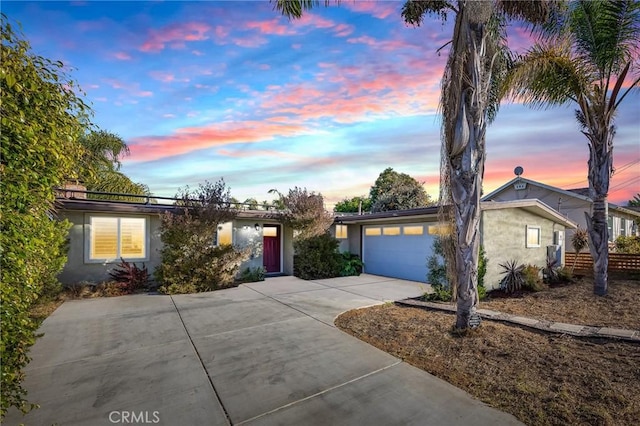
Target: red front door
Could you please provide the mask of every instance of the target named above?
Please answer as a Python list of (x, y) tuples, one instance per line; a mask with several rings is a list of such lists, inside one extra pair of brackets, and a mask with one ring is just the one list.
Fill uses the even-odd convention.
[(280, 244), (280, 225), (264, 225), (263, 230), (263, 265), (268, 273), (276, 273), (281, 272), (281, 268), (280, 253), (281, 249)]

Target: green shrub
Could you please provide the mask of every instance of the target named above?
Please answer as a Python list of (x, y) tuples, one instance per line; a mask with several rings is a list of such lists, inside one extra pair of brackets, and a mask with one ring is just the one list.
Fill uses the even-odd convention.
[(241, 282), (255, 282), (264, 281), (266, 276), (266, 269), (262, 266), (258, 267), (248, 267), (244, 269), (241, 273), (239, 280)]
[(448, 302), (452, 301), (452, 294), (450, 288), (441, 284), (433, 284), (431, 285), (433, 292), (431, 293), (424, 293), (423, 299), (429, 301), (443, 301)]
[[(447, 277), (446, 264), (441, 238), (436, 238), (433, 243), (433, 250), (432, 255), (428, 258), (427, 263), (428, 272), (427, 277), (427, 283), (431, 284), (435, 292), (440, 294), (433, 296), (437, 299), (426, 299), (429, 300), (435, 300), (448, 301), (452, 300), (449, 284)], [(480, 246), (478, 264), (478, 280), (477, 278), (479, 300), (485, 300), (487, 292), (484, 286), (484, 277), (486, 274), (488, 260), (483, 247)], [(436, 292), (436, 286), (438, 287)]]
[(568, 283), (573, 281), (573, 274), (571, 269), (566, 267), (561, 267), (556, 270), (558, 283)]
[(636, 236), (619, 236), (615, 241), (616, 252), (621, 253), (636, 254), (640, 254), (640, 237)]
[(523, 287), (524, 289), (536, 292), (543, 290), (545, 287), (542, 280), (540, 276), (540, 268), (534, 265), (529, 264), (524, 266), (522, 270), (523, 281)]
[(341, 255), (341, 269), (340, 276), (357, 276), (362, 273), (364, 264), (360, 258), (357, 254), (353, 254), (349, 252), (342, 252)]
[(143, 262), (142, 268), (140, 268), (134, 263), (128, 262), (121, 258), (121, 263), (111, 272), (109, 274), (112, 279), (122, 287), (124, 294), (131, 294), (137, 291), (147, 288), (149, 281), (149, 274), (147, 269)]
[(251, 249), (238, 250), (231, 245), (212, 246), (211, 239), (200, 235), (192, 235), (186, 244), (180, 248), (165, 247), (163, 251), (163, 261), (157, 270), (162, 282), (159, 292), (169, 294), (179, 294), (211, 291), (233, 286), (240, 267), (243, 262), (249, 259)]
[(339, 241), (328, 233), (324, 233), (294, 242), (294, 248), (295, 252), (294, 261), (294, 276), (307, 280), (330, 278), (340, 276), (342, 269), (342, 256), (338, 251)]
[(26, 400), (26, 392), (22, 387), (23, 369), (29, 361), (28, 350), (35, 341), (35, 331), (38, 323), (30, 317), (30, 312), (37, 299), (44, 295), (54, 296), (60, 289), (56, 276), (64, 264), (66, 254), (64, 248), (69, 226), (68, 222), (58, 222), (53, 215), (54, 188), (62, 184), (65, 177), (73, 174), (82, 149), (77, 141), (83, 130), (90, 112), (78, 94), (77, 86), (64, 71), (65, 64), (33, 54), (31, 47), (22, 34), (15, 32), (6, 15), (2, 13), (0, 91), (2, 95), (0, 145), (0, 193), (2, 197), (0, 217), (0, 268), (1, 274), (0, 295), (0, 422), (11, 405), (25, 412), (34, 406)]
[(179, 205), (184, 209), (179, 213), (165, 213), (161, 218), (162, 262), (154, 272), (156, 279), (161, 285), (158, 290), (163, 293), (174, 294), (210, 291), (233, 286), (241, 264), (250, 258), (252, 247), (236, 248), (231, 245), (213, 246), (217, 238), (218, 225), (231, 220), (237, 215), (231, 208), (231, 195), (222, 179), (213, 184), (208, 182), (201, 184), (197, 190), (192, 191), (186, 188), (177, 195)]

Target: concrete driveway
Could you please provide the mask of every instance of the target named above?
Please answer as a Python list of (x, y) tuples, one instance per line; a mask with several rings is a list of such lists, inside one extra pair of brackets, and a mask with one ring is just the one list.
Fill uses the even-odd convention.
[(494, 425), (519, 424), (515, 418), (486, 406), (460, 390), (340, 331), (333, 324), (334, 317), (344, 311), (423, 294), (427, 285), (365, 274), (358, 277), (303, 281), (293, 277), (280, 277), (216, 292), (176, 296), (140, 295), (66, 302), (44, 322), (40, 330), (45, 335), (34, 345), (25, 383), (30, 400), (42, 406), (25, 417), (11, 410), (4, 424), (110, 425), (115, 424), (211, 425)]

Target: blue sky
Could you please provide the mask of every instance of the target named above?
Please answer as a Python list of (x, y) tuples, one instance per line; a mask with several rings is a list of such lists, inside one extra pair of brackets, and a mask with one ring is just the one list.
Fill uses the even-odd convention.
[[(262, 1), (138, 2), (2, 2), (2, 12), (20, 24), (35, 53), (67, 64), (71, 77), (78, 81), (95, 113), (92, 121), (102, 129), (119, 134), (131, 147), (131, 155), (124, 159), (123, 171), (136, 181), (147, 184), (156, 196), (173, 196), (180, 187), (224, 178), (236, 199), (270, 200), (269, 188), (285, 192), (296, 185), (324, 194), (328, 207), (342, 198), (366, 194), (380, 172), (389, 166), (423, 181), (429, 194), (437, 198), (439, 174), (440, 117), (437, 113), (441, 76), (447, 55), (435, 52), (450, 38), (451, 26), (429, 17), (420, 29), (404, 25), (400, 17), (401, 1), (343, 1), (340, 6), (319, 7), (295, 22), (280, 16), (267, 0)], [(512, 178), (515, 165), (524, 166), (524, 177), (565, 188), (587, 187), (588, 146), (574, 119), (574, 107), (535, 110), (516, 104), (504, 104), (487, 133), (487, 160), (484, 188), (486, 194)], [(640, 190), (640, 96), (637, 91), (628, 97), (618, 113), (613, 165), (619, 170), (612, 179), (610, 201), (624, 203)], [(527, 33), (513, 25), (510, 29), (510, 44), (518, 49), (529, 44)]]

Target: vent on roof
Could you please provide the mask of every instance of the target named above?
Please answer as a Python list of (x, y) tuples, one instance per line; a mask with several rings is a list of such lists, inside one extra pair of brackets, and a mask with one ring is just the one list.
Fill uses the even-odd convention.
[(527, 186), (527, 183), (525, 182), (518, 182), (514, 183), (514, 189), (517, 190), (525, 190)]

